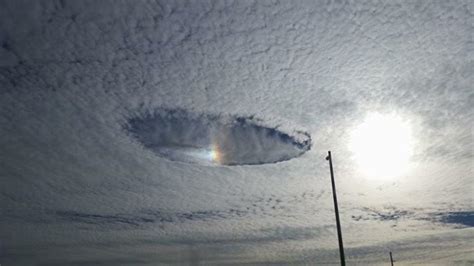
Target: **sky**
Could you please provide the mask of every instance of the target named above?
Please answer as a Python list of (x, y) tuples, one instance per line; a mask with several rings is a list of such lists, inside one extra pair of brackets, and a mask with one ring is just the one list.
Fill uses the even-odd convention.
[(474, 2), (469, 0), (400, 1), (277, 1), (269, 0), (249, 1), (144, 1), (1, 0), (0, 11), (0, 265), (339, 265), (339, 256), (327, 152), (332, 152), (347, 265), (388, 265), (390, 250), (397, 265), (472, 265), (474, 261), (474, 115), (473, 62)]

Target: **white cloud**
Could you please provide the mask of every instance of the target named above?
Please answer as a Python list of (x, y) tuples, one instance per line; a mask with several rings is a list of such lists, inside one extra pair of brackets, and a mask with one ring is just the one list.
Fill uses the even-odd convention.
[[(1, 244), (0, 263), (8, 265), (69, 263), (138, 264), (209, 262), (214, 264), (256, 262), (306, 263), (311, 261), (338, 263), (327, 163), (324, 159), (327, 150), (333, 150), (344, 234), (350, 260), (361, 264), (385, 262), (388, 247), (392, 248), (400, 262), (432, 263), (434, 259), (449, 264), (472, 260), (472, 229), (455, 229), (428, 217), (430, 213), (471, 213), (474, 208), (472, 199), (473, 115), (471, 25), (472, 6), (469, 1), (350, 3), (281, 2), (273, 1), (242, 2), (120, 1), (75, 1), (41, 2), (11, 0), (0, 3), (0, 236)], [(293, 137), (300, 130), (311, 134), (312, 149), (295, 159), (273, 164), (211, 167), (203, 165), (169, 161), (143, 148), (122, 126), (131, 118), (163, 108), (185, 110), (190, 114), (211, 114), (222, 117), (257, 117), (264, 127), (277, 129)], [(415, 141), (415, 169), (393, 181), (375, 184), (357, 175), (348, 152), (349, 129), (359, 125), (368, 112), (394, 111), (411, 119)], [(371, 218), (355, 220), (351, 216)]]

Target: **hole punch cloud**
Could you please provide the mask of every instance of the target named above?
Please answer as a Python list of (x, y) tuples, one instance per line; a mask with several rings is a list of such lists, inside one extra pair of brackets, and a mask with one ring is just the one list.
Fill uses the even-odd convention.
[(173, 161), (177, 161), (210, 165), (254, 165), (281, 162), (300, 156), (311, 148), (311, 136), (305, 132), (297, 131), (293, 134), (286, 133), (275, 128), (260, 125), (252, 117), (226, 116), (194, 113), (179, 109), (158, 109), (152, 113), (130, 118), (125, 128), (130, 134), (146, 148), (158, 155)]

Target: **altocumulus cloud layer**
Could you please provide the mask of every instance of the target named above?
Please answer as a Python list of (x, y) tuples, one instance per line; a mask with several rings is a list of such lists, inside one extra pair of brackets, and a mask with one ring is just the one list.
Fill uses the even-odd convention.
[[(324, 159), (327, 150), (333, 150), (347, 262), (362, 265), (387, 263), (389, 249), (398, 263), (453, 265), (473, 263), (473, 140), (472, 129), (474, 113), (472, 31), (473, 33), (473, 1), (194, 1), (0, 1), (0, 263), (7, 265), (48, 265), (267, 264), (338, 264), (338, 255), (327, 163)], [(415, 143), (411, 172), (392, 180), (372, 182), (359, 175), (347, 147), (349, 133), (371, 112), (396, 113), (411, 123)]]

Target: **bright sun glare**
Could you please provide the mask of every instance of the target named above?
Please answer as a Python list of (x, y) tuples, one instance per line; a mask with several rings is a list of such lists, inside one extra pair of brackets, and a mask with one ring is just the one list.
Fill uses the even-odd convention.
[(353, 155), (353, 158), (357, 164), (361, 173), (366, 177), (374, 179), (392, 179), (406, 173), (410, 167), (410, 160), (413, 150), (413, 142), (411, 126), (409, 122), (404, 120), (399, 116), (395, 114), (386, 114), (372, 113), (367, 116), (363, 123), (358, 126), (351, 132), (349, 144), (349, 148)]

